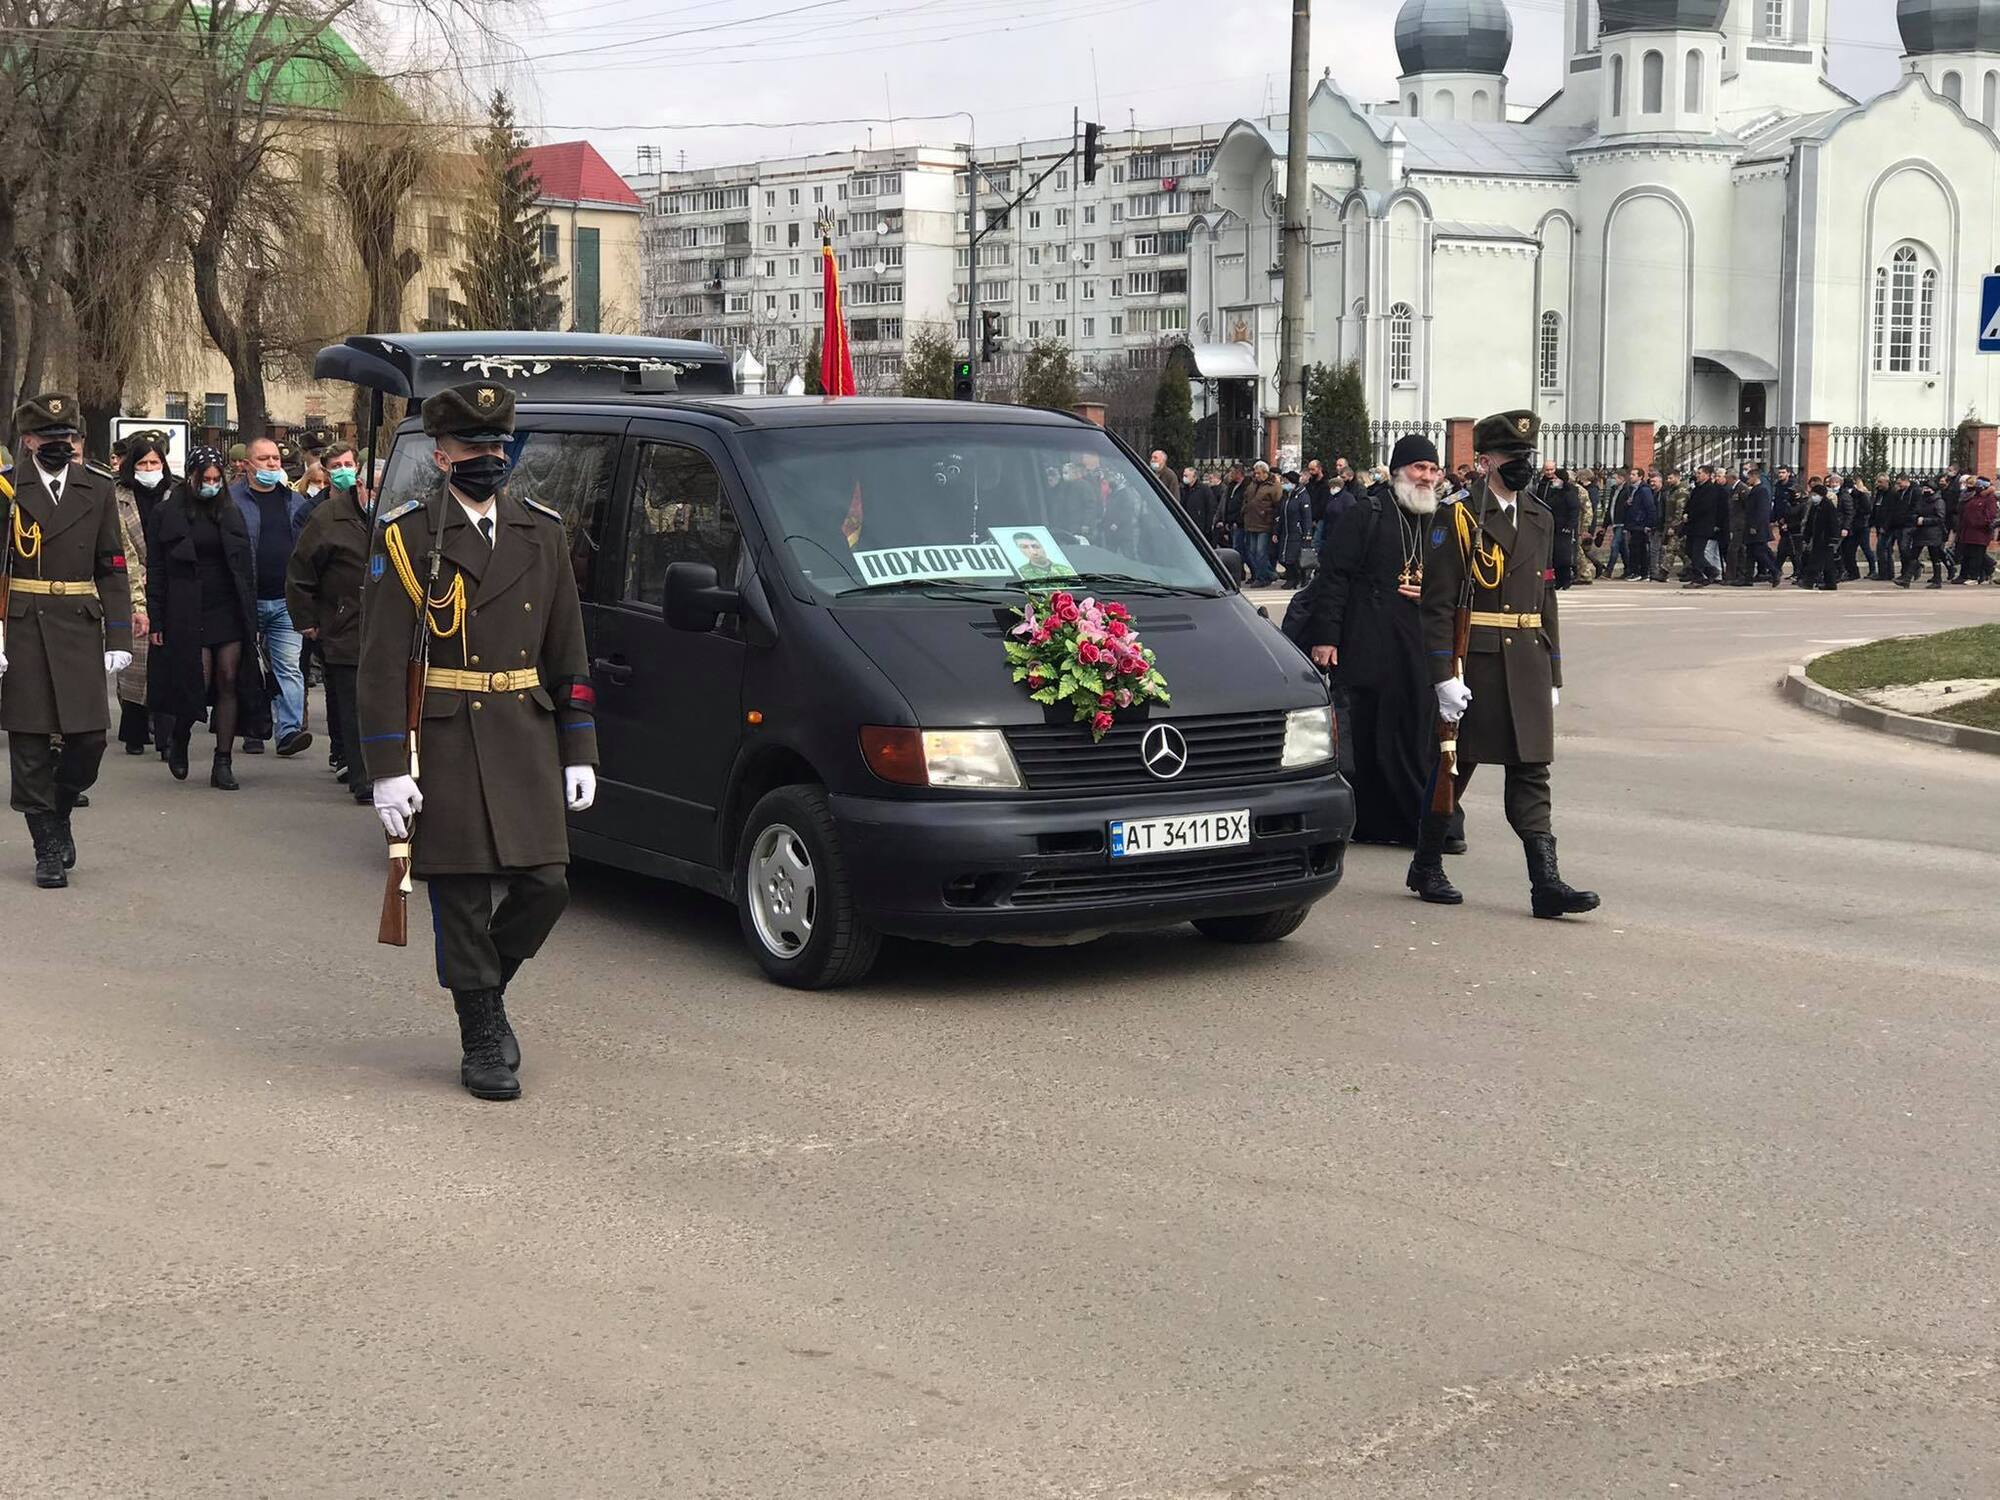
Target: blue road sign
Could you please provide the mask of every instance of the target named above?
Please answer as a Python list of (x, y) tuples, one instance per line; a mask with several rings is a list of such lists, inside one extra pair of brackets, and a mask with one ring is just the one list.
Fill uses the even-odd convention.
[(2000, 274), (1983, 276), (1982, 283), (1980, 326), (1977, 347), (1979, 353), (2000, 353)]

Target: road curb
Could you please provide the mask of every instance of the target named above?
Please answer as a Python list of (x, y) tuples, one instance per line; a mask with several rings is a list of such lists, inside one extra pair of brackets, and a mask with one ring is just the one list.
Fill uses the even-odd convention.
[(1809, 710), (1856, 726), (1940, 746), (2000, 755), (2000, 732), (1905, 714), (1872, 705), (1827, 688), (1807, 677), (1805, 665), (1792, 665), (1779, 685), (1782, 695)]

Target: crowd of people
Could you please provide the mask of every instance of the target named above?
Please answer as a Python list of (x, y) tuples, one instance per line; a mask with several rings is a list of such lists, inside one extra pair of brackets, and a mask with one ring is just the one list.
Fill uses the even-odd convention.
[(133, 660), (117, 674), (118, 740), (130, 756), (153, 750), (175, 779), (188, 779), (194, 730), (205, 723), (213, 737), (208, 784), (221, 791), (238, 791), (234, 754), (297, 756), (316, 743), (307, 725), (307, 678), (323, 675), (328, 703), (329, 766), (358, 803), (370, 802), (369, 784), (358, 754), (353, 682), (361, 590), (369, 543), (367, 499), (355, 448), (319, 431), (289, 442), (265, 437), (224, 451), (198, 446), (187, 453), (185, 474), (175, 475), (169, 438), (153, 431), (118, 441), (109, 456), (133, 609)]
[[(1549, 509), (1555, 521), (1554, 585), (1563, 589), (1604, 579), (1679, 581), (1686, 587), (1781, 585), (1832, 590), (1841, 582), (1872, 579), (1912, 588), (1929, 564), (1928, 587), (1995, 583), (1994, 543), (2000, 530), (2000, 496), (1991, 477), (1963, 473), (1956, 465), (1925, 475), (1836, 473), (1803, 477), (1783, 466), (1699, 464), (1686, 473), (1676, 468), (1570, 469), (1548, 460), (1526, 492)], [(1340, 518), (1359, 501), (1387, 493), (1391, 476), (1385, 466), (1357, 471), (1345, 457), (1307, 461), (1302, 471), (1277, 472), (1266, 462), (1172, 473), (1159, 451), (1152, 463), (1211, 542), (1237, 551), (1252, 586), (1298, 588), (1311, 577)], [(1440, 471), (1446, 498), (1469, 494), (1482, 475), (1478, 464)]]

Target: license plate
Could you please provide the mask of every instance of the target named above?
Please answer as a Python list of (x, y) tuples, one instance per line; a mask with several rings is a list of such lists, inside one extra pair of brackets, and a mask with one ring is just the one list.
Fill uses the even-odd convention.
[(1193, 852), (1249, 844), (1251, 837), (1248, 809), (1169, 817), (1113, 820), (1109, 824), (1109, 844), (1112, 858), (1171, 853)]

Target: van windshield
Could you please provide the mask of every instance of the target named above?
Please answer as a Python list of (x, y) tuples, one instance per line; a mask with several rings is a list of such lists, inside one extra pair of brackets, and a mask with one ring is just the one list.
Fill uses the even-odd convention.
[(1215, 595), (1223, 592), (1218, 575), (1189, 533), (1137, 466), (1103, 434), (1083, 428), (916, 422), (755, 430), (743, 436), (752, 468), (768, 495), (788, 550), (816, 594), (849, 603), (942, 597), (980, 587), (1016, 593), (1025, 586), (1058, 587), (1068, 583)]

